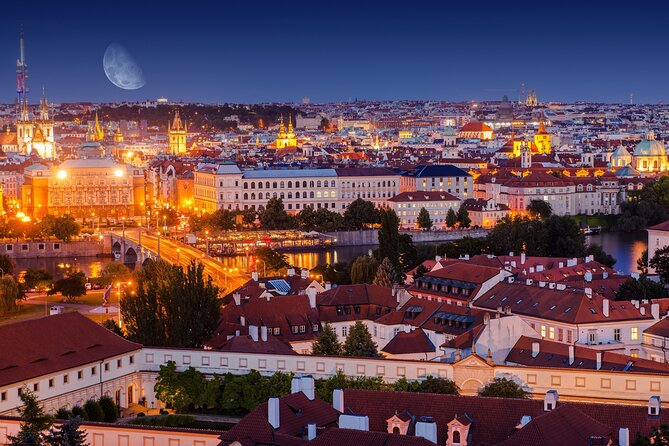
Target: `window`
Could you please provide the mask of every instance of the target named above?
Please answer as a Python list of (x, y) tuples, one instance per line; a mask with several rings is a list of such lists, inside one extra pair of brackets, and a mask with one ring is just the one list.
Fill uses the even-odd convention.
[(97, 374), (97, 369), (94, 365), (94, 367), (91, 367), (91, 375), (93, 375), (93, 376)]
[(620, 329), (614, 329), (614, 341), (618, 341), (618, 343), (621, 339), (621, 336)]
[(279, 327), (275, 327), (273, 330), (273, 334), (278, 336), (279, 335), (281, 334), (281, 331)]
[(597, 340), (597, 333), (595, 330), (591, 330), (588, 334), (588, 343), (591, 344), (595, 344)]
[(563, 330), (562, 328), (558, 328), (558, 341), (563, 341)]
[(53, 388), (54, 386), (54, 380), (52, 377), (48, 382), (48, 386), (49, 388)]
[(134, 356), (130, 356), (129, 358), (129, 362), (130, 364), (134, 364)]
[(63, 383), (66, 384), (69, 382), (69, 375), (64, 375), (63, 378)]
[(81, 380), (82, 378), (83, 380), (83, 371), (81, 370), (77, 372), (77, 379)]
[(297, 334), (298, 332), (298, 328), (300, 327), (296, 326), (292, 326), (291, 329), (291, 330), (293, 334)]
[(631, 340), (636, 341), (634, 340), (638, 340), (639, 332), (639, 331), (638, 327), (632, 327), (631, 330)]
[(342, 337), (347, 337), (348, 333), (348, 326), (343, 326), (342, 329)]
[(554, 338), (555, 340), (555, 328), (553, 327), (549, 327), (549, 339), (553, 340)]
[(121, 368), (122, 366), (122, 359), (118, 359), (117, 362), (117, 368)]
[(33, 386), (33, 390), (34, 392), (38, 392), (39, 390), (39, 383), (34, 383)]
[(306, 327), (305, 325), (301, 325), (300, 327), (299, 325), (299, 332), (301, 333), (305, 333), (306, 331)]
[(105, 371), (109, 371), (109, 363), (105, 363), (104, 365), (104, 369)]
[(571, 343), (572, 341), (572, 334), (571, 330), (567, 330), (567, 343)]
[(546, 336), (546, 327), (545, 325), (541, 325), (540, 330), (540, 334), (542, 338), (545, 338)]
[(7, 399), (7, 392), (5, 391), (0, 394), (0, 400), (2, 401), (6, 401)]

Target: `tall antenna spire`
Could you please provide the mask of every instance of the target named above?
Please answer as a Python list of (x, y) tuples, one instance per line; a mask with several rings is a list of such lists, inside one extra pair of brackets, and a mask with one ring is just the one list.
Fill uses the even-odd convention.
[(27, 91), (28, 93), (27, 82), (28, 72), (25, 58), (24, 35), (23, 31), (20, 32), (19, 51), (19, 58), (17, 61), (16, 77), (17, 75), (17, 113), (19, 121), (29, 121), (29, 116), (27, 98)]

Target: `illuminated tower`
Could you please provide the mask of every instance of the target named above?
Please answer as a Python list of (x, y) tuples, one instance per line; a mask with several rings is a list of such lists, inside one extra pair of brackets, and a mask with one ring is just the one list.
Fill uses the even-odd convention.
[(89, 127), (88, 131), (86, 135), (86, 140), (88, 141), (101, 142), (104, 138), (104, 131), (101, 126), (99, 120), (97, 111), (95, 115), (95, 120), (92, 126), (89, 120)]
[(534, 142), (536, 146), (539, 153), (545, 154), (549, 154), (551, 151), (551, 136), (546, 130), (544, 122), (544, 115), (542, 114), (538, 131), (534, 134)]
[(175, 155), (184, 154), (187, 150), (186, 140), (187, 138), (187, 128), (180, 118), (179, 111), (176, 110), (172, 124), (168, 123), (168, 129), (169, 149), (171, 154)]
[(520, 162), (521, 168), (526, 169), (530, 169), (532, 166), (532, 156), (530, 147), (528, 141), (523, 141), (521, 151), (521, 157)]
[(34, 132), (34, 127), (30, 119), (27, 97), (28, 90), (27, 83), (28, 71), (25, 59), (24, 36), (23, 32), (20, 32), (19, 59), (17, 59), (16, 80), (17, 78), (17, 117), (16, 124), (18, 149), (19, 153), (28, 154), (31, 150), (31, 144)]
[(287, 147), (297, 147), (297, 142), (296, 135), (293, 128), (292, 121), (292, 117), (293, 116), (289, 115), (289, 120), (287, 132), (284, 126), (283, 116), (281, 116), (279, 130), (275, 144), (277, 149), (281, 149)]
[(40, 101), (39, 112), (39, 120), (36, 120), (33, 124), (34, 134), (31, 143), (31, 150), (36, 151), (39, 156), (46, 159), (50, 159), (55, 158), (56, 153), (54, 135), (54, 123), (49, 116), (49, 108), (47, 100), (43, 92), (43, 95)]

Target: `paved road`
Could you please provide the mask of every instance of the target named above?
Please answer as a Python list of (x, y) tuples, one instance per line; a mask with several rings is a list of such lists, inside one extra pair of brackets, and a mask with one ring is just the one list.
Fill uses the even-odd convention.
[[(205, 273), (212, 277), (214, 281), (221, 289), (232, 290), (240, 286), (250, 278), (241, 271), (232, 271), (224, 266), (218, 259), (207, 255), (198, 249), (191, 246), (174, 240), (169, 238), (160, 237), (160, 256), (161, 258), (174, 264), (179, 264), (185, 268), (193, 259), (204, 264)], [(150, 235), (143, 231), (141, 238), (141, 242), (142, 246), (157, 254), (158, 252), (158, 239), (154, 234)], [(125, 238), (133, 242), (138, 243), (138, 235), (136, 230), (125, 230)], [(120, 231), (113, 232), (120, 237), (122, 235)]]

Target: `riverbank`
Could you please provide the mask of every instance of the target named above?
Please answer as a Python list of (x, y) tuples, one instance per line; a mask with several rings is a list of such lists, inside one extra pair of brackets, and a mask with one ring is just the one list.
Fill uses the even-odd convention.
[[(490, 230), (483, 229), (471, 230), (424, 231), (400, 231), (401, 234), (407, 234), (411, 235), (414, 243), (435, 243), (444, 242), (462, 239), (467, 236), (475, 238), (485, 237)], [(378, 244), (378, 229), (364, 229), (366, 230), (329, 232), (323, 234), (337, 241), (336, 246), (346, 247), (351, 246), (372, 246)]]
[(104, 255), (104, 249), (102, 240), (91, 238), (87, 240), (77, 240), (66, 242), (55, 240), (25, 241), (15, 241), (9, 240), (0, 242), (0, 254), (5, 254), (14, 259), (64, 258), (73, 257), (98, 257)]

